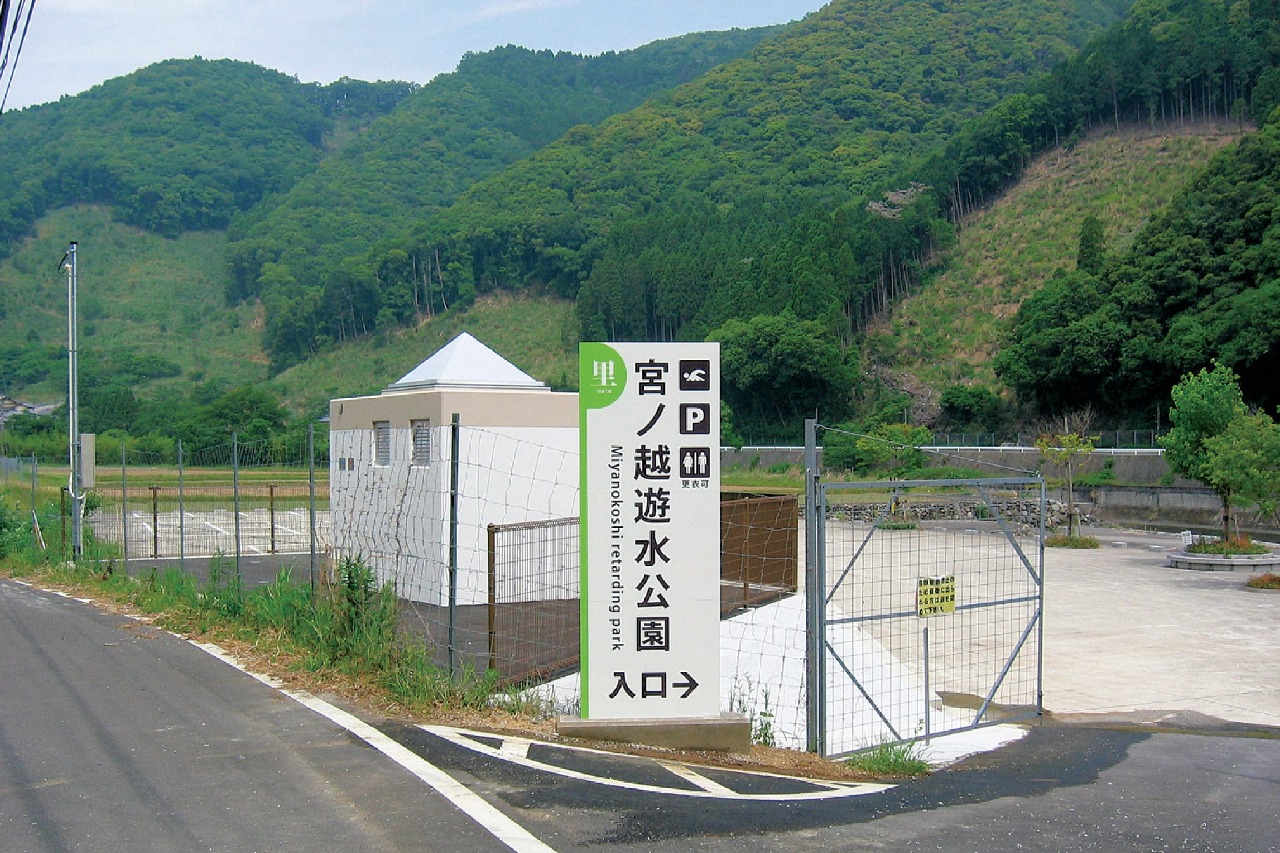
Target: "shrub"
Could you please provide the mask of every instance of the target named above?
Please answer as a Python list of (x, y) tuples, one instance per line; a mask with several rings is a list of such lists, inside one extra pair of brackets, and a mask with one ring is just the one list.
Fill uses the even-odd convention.
[(1263, 589), (1280, 590), (1280, 575), (1273, 572), (1269, 572), (1261, 575), (1249, 578), (1246, 582), (1247, 587), (1258, 589)]
[(1089, 536), (1056, 534), (1046, 537), (1045, 542), (1046, 547), (1054, 547), (1078, 549), (1095, 549), (1100, 547), (1100, 543), (1097, 538)]
[(1241, 535), (1232, 538), (1207, 540), (1194, 543), (1187, 547), (1187, 553), (1225, 556), (1238, 555), (1259, 555), (1269, 553), (1270, 549), (1264, 544), (1252, 542), (1247, 536)]

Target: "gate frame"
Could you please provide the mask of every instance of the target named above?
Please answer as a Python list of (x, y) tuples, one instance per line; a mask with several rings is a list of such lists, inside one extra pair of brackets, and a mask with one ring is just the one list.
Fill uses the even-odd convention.
[[(1034, 628), (1037, 637), (1035, 668), (1036, 687), (1035, 716), (1043, 716), (1044, 596), (1045, 575), (1044, 554), (1046, 531), (1047, 489), (1043, 476), (988, 478), (972, 480), (914, 480), (823, 483), (817, 455), (816, 420), (808, 418), (805, 422), (805, 593), (807, 617), (806, 634), (806, 747), (808, 751), (826, 756), (827, 736), (826, 689), (826, 655), (828, 650), (840, 660), (827, 638), (826, 541), (826, 495), (828, 490), (884, 489), (888, 484), (894, 489), (942, 486), (1039, 486), (1038, 562), (1033, 565), (1003, 516), (997, 514), (994, 519), (1036, 586), (1035, 610), (969, 726), (947, 732), (966, 731), (994, 724), (980, 722), (1009, 671), (1020, 656)], [(841, 584), (874, 533), (875, 525), (841, 575)], [(879, 714), (880, 710), (846, 666), (840, 661), (858, 689)], [(927, 730), (923, 737), (898, 738), (898, 744), (929, 739), (932, 735)]]

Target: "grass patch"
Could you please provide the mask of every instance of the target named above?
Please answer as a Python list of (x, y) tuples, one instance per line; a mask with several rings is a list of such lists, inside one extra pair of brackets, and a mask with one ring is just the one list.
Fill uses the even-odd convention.
[(920, 528), (917, 522), (909, 521), (886, 521), (876, 524), (876, 528), (880, 530), (893, 531), (899, 531), (916, 530)]
[(1054, 149), (1037, 158), (1015, 187), (996, 202), (966, 219), (955, 245), (948, 250), (937, 273), (893, 309), (894, 324), (868, 333), (868, 347), (879, 351), (882, 360), (936, 388), (969, 380), (994, 389), (1002, 387), (990, 363), (1018, 305), (1046, 282), (1078, 249), (1080, 223), (1088, 212), (1096, 212), (1105, 222), (1108, 253), (1123, 254), (1143, 224), (1181, 189), (1200, 164), (1238, 135), (1238, 128), (1201, 125), (1177, 129), (1165, 126), (1129, 125), (1121, 132), (1094, 132), (1070, 150)]
[(1272, 572), (1267, 573), (1249, 578), (1245, 584), (1248, 587), (1257, 589), (1280, 590), (1280, 574)]
[(852, 769), (882, 778), (911, 778), (926, 775), (930, 772), (930, 765), (921, 757), (920, 748), (916, 742), (883, 744), (859, 753), (845, 760), (845, 764)]
[(1046, 537), (1045, 542), (1046, 547), (1051, 547), (1077, 549), (1096, 549), (1102, 546), (1096, 537), (1077, 535), (1055, 534)]
[[(270, 583), (246, 591), (239, 575), (220, 559), (212, 561), (207, 582), (177, 570), (153, 570), (133, 578), (118, 571), (117, 555), (87, 539), (84, 560), (68, 563), (55, 546), (42, 550), (32, 544), (30, 520), (0, 501), (0, 572), (12, 577), (26, 576), (100, 600), (111, 601), (150, 615), (158, 626), (186, 635), (250, 644), (256, 652), (269, 647), (273, 660), (289, 660), (289, 669), (309, 671), (327, 682), (334, 679), (355, 685), (360, 693), (376, 692), (411, 711), (489, 709), (497, 684), (497, 673), (465, 671), (453, 674), (436, 666), (423, 639), (400, 629), (398, 604), (392, 584), (378, 585), (374, 571), (358, 559), (345, 559), (337, 565), (335, 582), (312, 591), (310, 584), (296, 583), (287, 567)], [(57, 522), (41, 520), (48, 529)]]
[(1254, 542), (1244, 535), (1223, 540), (1217, 539), (1195, 542), (1186, 548), (1186, 553), (1223, 556), (1246, 555), (1263, 555), (1270, 552), (1269, 547), (1263, 544)]
[(723, 466), (721, 474), (721, 487), (728, 491), (766, 491), (774, 493), (799, 493), (804, 489), (803, 466), (785, 466), (776, 470), (776, 465), (765, 468), (734, 464)]

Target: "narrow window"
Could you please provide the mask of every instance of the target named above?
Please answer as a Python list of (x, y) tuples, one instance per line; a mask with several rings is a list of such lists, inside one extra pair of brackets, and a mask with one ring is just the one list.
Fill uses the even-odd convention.
[(412, 440), (412, 465), (418, 467), (426, 467), (430, 465), (431, 447), (431, 422), (427, 420), (411, 420)]
[(373, 423), (374, 435), (374, 465), (384, 467), (390, 465), (391, 447), (391, 426), (389, 421), (377, 421)]

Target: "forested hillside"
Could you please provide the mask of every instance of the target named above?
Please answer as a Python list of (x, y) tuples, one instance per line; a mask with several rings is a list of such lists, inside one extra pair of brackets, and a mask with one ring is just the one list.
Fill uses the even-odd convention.
[[(971, 117), (1043, 72), (1127, 6), (1127, 2), (975, 0), (944, 4), (838, 0), (736, 61), (602, 125), (575, 127), (562, 139), (469, 190), (458, 202), (365, 260), (362, 279), (344, 283), (343, 298), (292, 302), (287, 334), (268, 333), (273, 359), (283, 362), (305, 355), (317, 341), (374, 326), (387, 296), (409, 291), (424, 273), (434, 290), (422, 311), (467, 303), (481, 292), (532, 287), (578, 299), (584, 335), (623, 338), (700, 337), (733, 316), (790, 309), (803, 318), (818, 318), (850, 340), (863, 299), (850, 279), (873, 277), (881, 259), (853, 251), (864, 235), (831, 234), (831, 213), (895, 176)], [(856, 207), (843, 211), (839, 229), (877, 227)], [(904, 264), (917, 260), (923, 248), (903, 246)]]
[[(45, 211), (88, 201), (102, 233), (122, 242), (120, 222), (172, 236), (203, 228), (202, 257), (229, 240), (219, 273), (204, 275), (236, 320), (223, 323), (209, 307), (165, 316), (197, 340), (209, 328), (238, 341), (251, 329), (259, 343), (240, 365), (259, 382), (274, 374), (297, 402), (372, 389), (412, 365), (446, 329), (462, 328), (473, 304), (493, 327), (528, 320), (545, 339), (514, 336), (510, 345), (560, 378), (576, 339), (715, 339), (723, 344), (725, 397), (739, 423), (756, 435), (790, 435), (804, 414), (856, 419), (863, 429), (902, 416), (906, 397), (879, 381), (895, 348), (867, 327), (918, 333), (885, 320), (905, 296), (943, 281), (956, 231), (1015, 187), (1037, 155), (1072, 151), (1103, 128), (1183, 129), (1208, 123), (1261, 130), (1222, 153), (1203, 174), (1186, 160), (1187, 191), (1153, 193), (1142, 202), (1153, 221), (1131, 240), (1109, 242), (1102, 219), (1079, 211), (1059, 258), (1032, 258), (1015, 242), (991, 266), (1048, 269), (1049, 285), (1010, 292), (997, 312), (1007, 318), (996, 368), (1026, 418), (1091, 403), (1119, 422), (1166, 396), (1179, 373), (1220, 357), (1241, 372), (1250, 399), (1271, 403), (1280, 310), (1271, 246), (1280, 136), (1267, 120), (1280, 100), (1280, 6), (1265, 0), (1000, 0), (836, 0), (802, 21), (778, 30), (697, 35), (595, 59), (511, 47), (473, 56), (429, 86), (351, 81), (312, 87), (244, 63), (166, 62), (63, 102), (4, 117), (0, 152), (14, 167), (0, 178), (4, 252), (11, 251)], [(0, 267), (0, 389), (56, 380), (55, 316), (57, 282), (25, 251)], [(122, 406), (144, 382), (165, 390), (143, 407), (163, 429), (164, 394), (199, 383), (201, 400), (227, 390), (207, 382), (218, 363), (169, 343), (158, 327), (142, 360), (125, 344), (149, 310), (104, 299), (94, 309), (104, 375), (139, 378), (119, 389)], [(929, 360), (955, 360), (940, 331), (928, 329)], [(122, 275), (160, 281), (152, 266)], [(112, 272), (129, 267), (115, 246)]]
[[(957, 386), (975, 386), (988, 401), (1002, 388), (991, 362), (1002, 344), (1002, 334), (1020, 304), (1061, 271), (1075, 269), (1082, 225), (1091, 218), (1097, 222), (1105, 252), (1113, 255), (1129, 251), (1139, 230), (1176, 196), (1216, 153), (1251, 130), (1252, 124), (1228, 120), (1171, 125), (1134, 122), (1099, 128), (1072, 145), (1054, 148), (1035, 159), (1018, 183), (994, 203), (960, 221), (955, 245), (922, 284), (868, 329), (867, 348), (870, 359), (893, 377), (911, 377), (918, 394), (917, 409), (922, 421), (938, 415), (942, 394)], [(948, 414), (942, 426), (952, 430), (993, 432), (999, 424), (988, 415), (975, 418), (971, 406)]]
[(527, 156), (576, 125), (593, 124), (638, 105), (649, 96), (695, 78), (715, 66), (744, 53), (780, 27), (697, 34), (657, 42), (635, 50), (590, 57), (510, 46), (464, 57), (456, 72), (438, 77), (297, 184), (291, 191), (236, 221), (231, 231), (229, 299), (235, 301), (262, 296), (266, 309), (266, 344), (279, 368), (336, 340), (346, 340), (458, 304), (458, 293), (444, 291), (435, 256), (410, 255), (396, 248), (370, 257), (369, 250), (449, 205), (469, 186)]
[(29, 234), (36, 219), (46, 211), (77, 203), (110, 203), (121, 220), (169, 237), (190, 230), (226, 228), (235, 215), (251, 208), (269, 194), (288, 189), (321, 160), (323, 139), (339, 114), (365, 115), (387, 110), (413, 87), (406, 83), (364, 84), (344, 80), (326, 87), (304, 85), (280, 73), (239, 61), (169, 60), (99, 85), (78, 96), (8, 114), (0, 122), (0, 155), (6, 167), (0, 172), (0, 258), (9, 253), (15, 241)]
[[(53, 104), (6, 114), (0, 124), (0, 156), (10, 169), (2, 176), (0, 258), (20, 250), (0, 267), (0, 393), (34, 392), (40, 400), (65, 387), (65, 297), (54, 264), (71, 238), (84, 243), (83, 338), (87, 373), (123, 398), (145, 388), (152, 395), (178, 377), (248, 381), (268, 377), (262, 347), (283, 325), (263, 327), (256, 292), (261, 265), (268, 264), (268, 281), (299, 281), (320, 290), (360, 276), (368, 269), (354, 257), (344, 279), (338, 265), (413, 219), (449, 203), (462, 189), (583, 121), (595, 121), (751, 48), (776, 27), (671, 38), (638, 50), (588, 57), (510, 47), (466, 57), (458, 74), (444, 75), (420, 90), (414, 84), (341, 80), (326, 86), (309, 85), (244, 62), (165, 61)], [(111, 226), (110, 219), (176, 239), (201, 232), (199, 250), (166, 252), (143, 234), (129, 252), (129, 230)], [(87, 203), (103, 207), (50, 220), (45, 236), (31, 236), (41, 214)], [(116, 369), (122, 347), (147, 354), (146, 370)], [(278, 288), (265, 303), (274, 318), (293, 293)], [(173, 300), (167, 304), (155, 289), (167, 280)], [(229, 226), (237, 241), (229, 252), (223, 230)]]
[(1196, 371), (1216, 359), (1238, 372), (1247, 400), (1270, 408), (1280, 404), (1280, 228), (1280, 113), (1274, 111), (1268, 124), (1215, 158), (1207, 169), (1139, 234), (1131, 250), (1064, 270), (1020, 307), (1005, 349), (997, 356), (996, 369), (1020, 394), (1054, 411), (1094, 405), (1113, 415), (1149, 409), (1163, 400), (1182, 374)]

